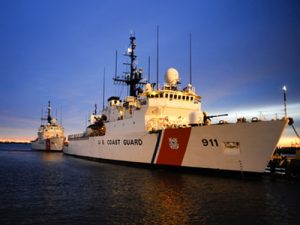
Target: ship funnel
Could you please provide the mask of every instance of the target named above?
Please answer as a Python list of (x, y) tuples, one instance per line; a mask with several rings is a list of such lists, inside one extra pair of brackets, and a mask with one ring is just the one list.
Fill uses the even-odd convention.
[(165, 76), (165, 81), (168, 85), (173, 86), (174, 86), (179, 83), (179, 74), (177, 70), (173, 68), (169, 68), (166, 73)]

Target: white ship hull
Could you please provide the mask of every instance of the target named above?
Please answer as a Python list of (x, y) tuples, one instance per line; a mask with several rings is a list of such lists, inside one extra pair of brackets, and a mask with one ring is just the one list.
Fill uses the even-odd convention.
[(184, 128), (166, 129), (156, 133), (142, 132), (130, 132), (125, 130), (116, 134), (109, 132), (104, 136), (76, 138), (69, 140), (68, 146), (64, 148), (64, 153), (71, 155), (113, 161), (122, 161), (126, 162), (182, 167), (212, 169), (233, 171), (263, 173), (272, 154), (287, 123), (287, 120), (281, 120), (265, 121), (205, 126), (199, 126)]
[(65, 138), (59, 137), (58, 138), (54, 137), (56, 138), (42, 139), (38, 139), (36, 140), (31, 142), (31, 146), (32, 150), (36, 150), (51, 151), (61, 151), (63, 150)]
[(235, 124), (229, 124), (223, 121), (222, 124), (211, 125), (211, 118), (226, 116), (228, 114), (210, 115), (202, 111), (201, 105), (202, 98), (196, 92), (195, 88), (190, 83), (181, 90), (179, 74), (175, 68), (169, 68), (166, 73), (164, 85), (160, 88), (158, 82), (154, 85), (149, 82), (144, 82), (142, 78), (142, 70), (136, 66), (135, 43), (135, 35), (130, 35), (130, 46), (126, 55), (130, 57), (130, 71), (123, 76), (113, 78), (115, 83), (129, 85), (129, 95), (122, 100), (117, 96), (112, 96), (107, 99), (107, 104), (99, 115), (95, 104), (95, 110), (90, 118), (90, 123), (83, 134), (69, 135), (69, 144), (64, 149), (64, 153), (76, 156), (117, 162), (136, 163), (154, 166), (166, 166), (233, 171), (263, 173), (289, 119), (266, 121), (260, 121), (256, 118), (252, 118), (251, 122), (247, 122), (246, 118), (239, 118)]
[(58, 124), (56, 118), (52, 117), (51, 114), (51, 110), (50, 101), (48, 101), (48, 113), (46, 118), (41, 118), (42, 121), (45, 120), (47, 121), (47, 124), (41, 124), (41, 125), (38, 130), (37, 135), (38, 136), (35, 141), (31, 141), (31, 147), (33, 150), (54, 151), (62, 151), (65, 142), (64, 129), (61, 125)]

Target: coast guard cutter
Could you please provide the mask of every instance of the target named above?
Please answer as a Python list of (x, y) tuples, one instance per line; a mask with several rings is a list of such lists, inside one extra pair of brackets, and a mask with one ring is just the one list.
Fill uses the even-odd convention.
[(56, 118), (52, 117), (51, 114), (51, 109), (50, 100), (48, 103), (48, 107), (47, 112), (48, 110), (47, 118), (41, 118), (42, 120), (46, 120), (47, 122), (45, 125), (43, 124), (39, 127), (38, 132), (38, 137), (33, 141), (31, 141), (31, 148), (34, 150), (56, 151), (62, 151), (66, 139), (64, 135), (64, 128), (57, 122)]
[(175, 68), (168, 69), (165, 76), (165, 83), (162, 88), (142, 81), (142, 71), (136, 67), (135, 62), (136, 58), (135, 51), (136, 46), (135, 37), (131, 34), (128, 55), (130, 59), (130, 73), (121, 78), (115, 77), (114, 82), (128, 85), (130, 89), (130, 95), (123, 100), (115, 96), (108, 98), (107, 105), (100, 114), (93, 113), (90, 118), (90, 123), (85, 132), (68, 136), (68, 145), (64, 149), (65, 154), (87, 158), (97, 159), (112, 162), (146, 165), (179, 167), (260, 173), (264, 172), (278, 141), (289, 121), (286, 117), (269, 121), (262, 121), (255, 119), (248, 121), (240, 119), (235, 123), (221, 122), (217, 124), (210, 124), (210, 116), (201, 110), (201, 98), (196, 92), (194, 87), (189, 83), (184, 89), (179, 89), (179, 74)]

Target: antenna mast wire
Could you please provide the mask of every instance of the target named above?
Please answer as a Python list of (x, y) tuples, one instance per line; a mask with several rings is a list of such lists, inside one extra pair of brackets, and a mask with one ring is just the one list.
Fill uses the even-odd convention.
[(189, 83), (192, 84), (192, 37), (190, 32), (189, 43), (189, 48), (190, 52), (189, 50), (190, 60), (190, 79)]
[(156, 85), (157, 85), (156, 89), (158, 90), (159, 76), (159, 27), (157, 24), (157, 78)]
[(105, 66), (104, 68), (103, 81), (103, 99), (102, 100), (103, 106), (102, 110), (104, 110), (105, 100)]
[(115, 62), (115, 78), (117, 78), (117, 62), (118, 58), (117, 60), (118, 55), (118, 51), (116, 49)]
[(148, 81), (150, 84), (150, 56), (148, 56)]

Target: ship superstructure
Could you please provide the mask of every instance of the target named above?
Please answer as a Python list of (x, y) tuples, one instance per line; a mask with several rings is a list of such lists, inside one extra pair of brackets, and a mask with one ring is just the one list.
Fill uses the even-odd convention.
[(210, 116), (201, 110), (201, 98), (196, 92), (194, 87), (190, 84), (181, 90), (179, 73), (173, 68), (168, 69), (165, 76), (165, 83), (162, 88), (143, 81), (142, 76), (142, 70), (137, 68), (135, 64), (136, 57), (135, 52), (135, 37), (131, 34), (128, 55), (131, 59), (130, 68), (130, 73), (121, 78), (114, 78), (114, 82), (128, 85), (130, 89), (130, 95), (121, 100), (117, 95), (109, 98), (106, 106), (98, 116), (96, 112), (91, 115), (90, 124), (84, 133), (69, 135), (69, 145), (63, 150), (67, 154), (78, 156), (118, 162), (134, 163), (195, 168), (215, 169), (246, 172), (264, 172), (265, 168), (288, 121), (287, 117), (280, 120), (262, 121), (255, 119), (251, 121), (240, 120), (236, 123), (221, 122), (217, 124), (210, 124), (210, 118), (216, 116)]
[(38, 130), (37, 134), (38, 136), (35, 140), (31, 142), (31, 146), (33, 150), (37, 150), (56, 151), (62, 151), (65, 142), (64, 129), (57, 121), (57, 119), (51, 116), (51, 105), (49, 100), (48, 104), (47, 113), (47, 118), (41, 118), (42, 120), (47, 121), (46, 124), (41, 124), (41, 125)]

